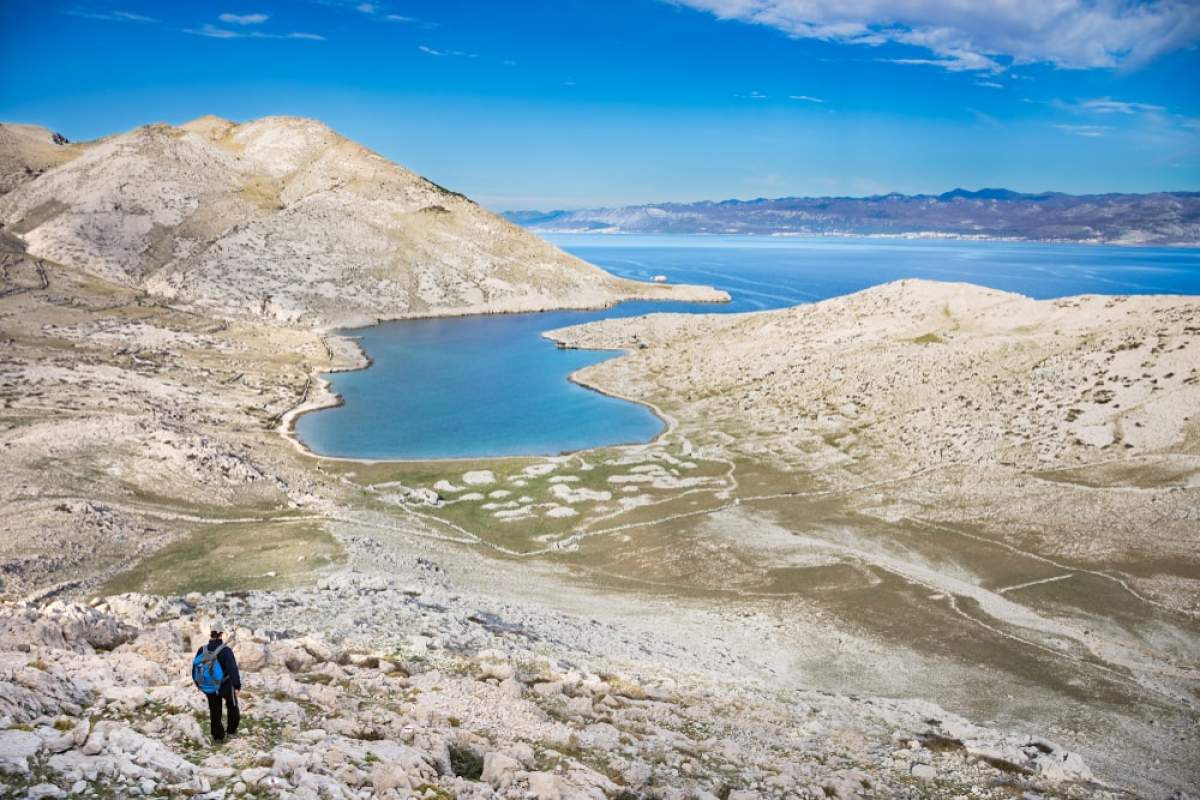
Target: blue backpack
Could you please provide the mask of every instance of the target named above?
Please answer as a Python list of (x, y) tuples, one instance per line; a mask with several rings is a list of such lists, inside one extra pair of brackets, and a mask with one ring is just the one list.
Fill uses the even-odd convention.
[(192, 678), (204, 694), (214, 695), (219, 693), (225, 678), (224, 670), (219, 660), (220, 653), (227, 647), (222, 643), (217, 649), (209, 651), (206, 647), (194, 657), (192, 668)]

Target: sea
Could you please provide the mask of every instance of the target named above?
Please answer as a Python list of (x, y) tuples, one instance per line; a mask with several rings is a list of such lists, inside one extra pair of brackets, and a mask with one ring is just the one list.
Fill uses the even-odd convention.
[(374, 363), (368, 369), (327, 376), (344, 404), (303, 415), (296, 424), (297, 437), (315, 454), (362, 459), (474, 459), (491, 457), (555, 455), (589, 448), (651, 441), (665, 425), (647, 406), (600, 394), (571, 382), (567, 376), (581, 368), (619, 354), (606, 351), (561, 350), (540, 335), (543, 331), (594, 320), (655, 312), (736, 313), (772, 309), (818, 301), (904, 278), (967, 282), (1044, 299), (1083, 294), (1200, 294), (1200, 249), (900, 238), (559, 234), (546, 237), (563, 249), (622, 277), (647, 281), (664, 274), (670, 282), (705, 284), (728, 291), (732, 301), (723, 305), (632, 301), (602, 311), (573, 311), (396, 321), (340, 333), (356, 337)]

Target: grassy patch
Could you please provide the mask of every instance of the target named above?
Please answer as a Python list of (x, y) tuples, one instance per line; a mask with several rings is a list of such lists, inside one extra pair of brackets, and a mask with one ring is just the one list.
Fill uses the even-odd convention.
[(314, 570), (343, 559), (344, 555), (339, 545), (317, 522), (288, 522), (243, 523), (205, 526), (154, 553), (129, 570), (113, 578), (98, 593), (104, 595), (135, 591), (163, 594), (279, 588), (305, 582)]
[(283, 206), (280, 200), (278, 187), (271, 180), (261, 177), (251, 177), (242, 188), (242, 197), (262, 208), (268, 210), (280, 210)]
[[(633, 492), (621, 491), (626, 484), (609, 482), (611, 476), (636, 474), (638, 463), (618, 464), (624, 453), (616, 450), (596, 450), (566, 461), (547, 474), (524, 475), (524, 467), (546, 462), (539, 458), (506, 459), (483, 462), (433, 462), (378, 465), (354, 465), (352, 479), (362, 486), (374, 486), (380, 494), (364, 491), (361, 498), (370, 508), (386, 513), (396, 507), (382, 498), (394, 488), (387, 485), (394, 481), (411, 488), (431, 488), (440, 479), (465, 487), (463, 492), (445, 492), (443, 507), (414, 506), (418, 511), (435, 516), (495, 543), (521, 552), (543, 548), (548, 537), (559, 537), (597, 525), (604, 527), (634, 521), (642, 521), (716, 504), (711, 495), (725, 486), (723, 480), (677, 500), (684, 488), (655, 488), (639, 483)], [(685, 470), (662, 463), (667, 470), (676, 469), (678, 478), (723, 478), (727, 468), (724, 463), (693, 459), (694, 467)], [(584, 500), (570, 504), (554, 494), (555, 483), (568, 475), (575, 479), (566, 484), (575, 492), (582, 489), (611, 493), (611, 499), (603, 501)], [(471, 469), (487, 469), (496, 475), (496, 482), (480, 486), (464, 486), (461, 475)], [(511, 502), (532, 508), (526, 516), (506, 520), (495, 515)], [(648, 496), (654, 505), (622, 510), (620, 499), (634, 495)], [(552, 517), (547, 514), (549, 505), (569, 505), (577, 512), (574, 516)], [(508, 495), (475, 501), (457, 500), (470, 491), (487, 495), (503, 489)], [(641, 464), (661, 463), (647, 457)]]
[(923, 345), (928, 344), (939, 344), (944, 343), (944, 339), (936, 333), (930, 332), (917, 337), (910, 340), (914, 343)]

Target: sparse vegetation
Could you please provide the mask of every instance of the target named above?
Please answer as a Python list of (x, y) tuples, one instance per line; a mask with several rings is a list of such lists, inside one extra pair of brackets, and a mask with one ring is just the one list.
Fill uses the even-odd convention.
[(182, 594), (192, 591), (237, 590), (281, 587), (311, 580), (312, 571), (339, 561), (344, 557), (340, 547), (321, 525), (308, 522), (221, 523), (202, 527), (181, 540), (171, 543), (144, 559), (133, 568), (113, 578), (100, 590), (99, 594), (113, 594), (130, 591), (149, 591), (164, 594)]

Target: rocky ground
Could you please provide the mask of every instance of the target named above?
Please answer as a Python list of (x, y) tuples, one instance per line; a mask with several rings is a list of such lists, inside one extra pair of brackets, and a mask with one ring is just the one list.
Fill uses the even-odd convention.
[[(361, 357), (343, 339), (173, 310), (133, 292), (51, 264), (47, 286), (8, 295), (0, 319), (4, 342), (4, 506), (5, 674), (14, 685), (1, 750), (17, 755), (5, 780), (13, 796), (74, 790), (114, 796), (244, 791), (252, 796), (375, 791), (376, 785), (414, 794), (556, 796), (808, 796), (1122, 796), (1139, 783), (1154, 797), (1192, 785), (1178, 757), (1196, 741), (1179, 731), (1194, 717), (1160, 717), (1160, 737), (1147, 736), (1168, 771), (1156, 782), (1114, 765), (1114, 757), (1143, 758), (1137, 746), (1046, 723), (1020, 701), (982, 727), (971, 704), (944, 702), (935, 678), (978, 694), (1011, 684), (953, 662), (928, 662), (904, 640), (921, 634), (919, 614), (906, 607), (909, 629), (883, 638), (802, 591), (761, 591), (795, 555), (751, 493), (792, 473), (765, 471), (736, 450), (736, 436), (718, 447), (673, 406), (671, 432), (654, 444), (569, 457), (434, 465), (375, 465), (310, 458), (277, 433), (285, 414), (308, 397), (314, 371), (353, 364)], [(191, 643), (211, 617), (230, 619), (249, 667), (246, 698), (252, 721), (245, 737), (214, 751), (196, 733), (197, 701), (184, 672)], [(1153, 621), (1168, 655), (1148, 656), (1127, 638), (1106, 634), (1138, 671), (1156, 667), (1164, 688), (1187, 687), (1191, 641), (1169, 616)], [(912, 561), (884, 565), (910, 581), (983, 606), (1011, 592), (915, 571)], [(831, 554), (828, 542), (799, 541), (808, 565), (877, 564), (880, 553)], [(1141, 735), (1105, 697), (1096, 714), (1128, 735)], [(657, 346), (643, 330), (633, 357), (608, 363), (634, 365)], [(109, 597), (90, 611), (45, 597)], [(860, 681), (853, 665), (864, 662), (887, 684)], [(1022, 687), (1038, 703), (1054, 701), (1033, 679)], [(1017, 633), (1043, 623), (1028, 617), (1001, 621)], [(124, 633), (84, 644), (91, 625)], [(147, 588), (167, 597), (113, 598), (113, 593)], [(499, 516), (528, 494), (536, 510)], [(999, 659), (1021, 656), (984, 641)], [(1095, 690), (1085, 668), (1071, 679)], [(1145, 706), (1160, 715), (1166, 704), (1152, 697)], [(662, 316), (630, 325), (668, 325)], [(1000, 606), (1000, 617), (1031, 606)], [(849, 573), (838, 597), (858, 581)]]
[[(450, 592), (430, 561), (423, 580), (404, 583), (354, 572), (323, 580), (319, 589), (162, 597), (125, 594), (87, 605), (8, 606), (0, 612), (0, 769), (8, 797), (153, 796), (340, 798), (466, 797), (559, 798), (652, 797), (674, 798), (977, 797), (1122, 797), (1094, 782), (1083, 760), (1046, 740), (1003, 736), (921, 703), (856, 699), (811, 691), (777, 695), (731, 680), (713, 684), (659, 668), (651, 648), (637, 662), (592, 656), (565, 618), (505, 620)], [(208, 622), (219, 618), (240, 620), (233, 642), (243, 670), (243, 728), (223, 745), (210, 744), (200, 698), (185, 673), (190, 653), (206, 639)], [(316, 608), (343, 623), (317, 634), (284, 627), (301, 609)], [(370, 625), (354, 616), (370, 612)]]

